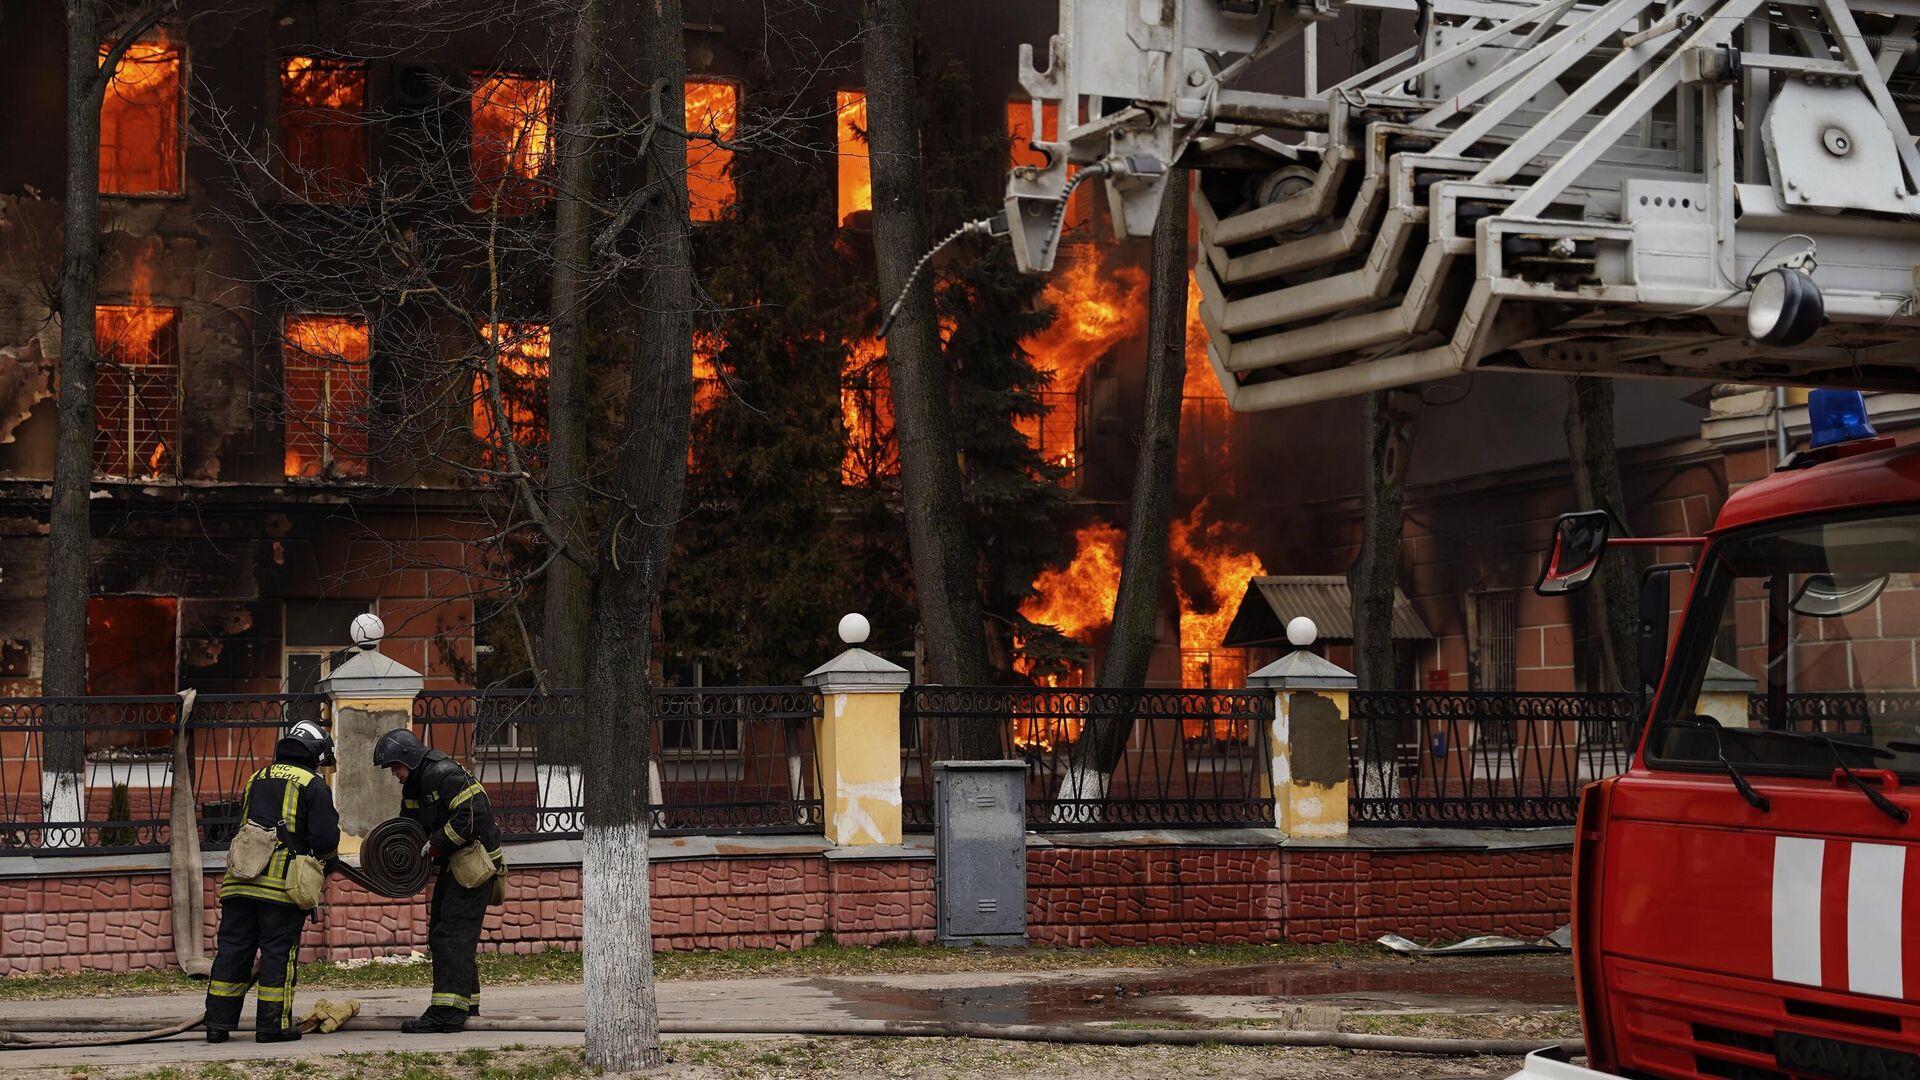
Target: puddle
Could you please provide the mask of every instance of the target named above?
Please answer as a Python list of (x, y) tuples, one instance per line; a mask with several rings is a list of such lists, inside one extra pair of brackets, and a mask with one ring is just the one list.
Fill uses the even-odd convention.
[(1570, 959), (1560, 956), (1263, 965), (1157, 972), (1082, 981), (904, 988), (879, 981), (814, 980), (813, 985), (833, 993), (852, 1017), (879, 1020), (931, 1019), (1004, 1024), (1158, 1020), (1190, 1022), (1278, 1013), (1285, 1005), (1329, 1006), (1356, 1012), (1489, 1012), (1575, 1005)]

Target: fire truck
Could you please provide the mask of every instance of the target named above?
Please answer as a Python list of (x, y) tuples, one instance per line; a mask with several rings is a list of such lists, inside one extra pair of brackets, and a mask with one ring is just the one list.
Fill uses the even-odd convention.
[[(1685, 556), (1646, 571), (1639, 604), (1641, 682), (1653, 690), (1638, 751), (1629, 770), (1583, 789), (1575, 844), (1574, 932), (1577, 985), (1591, 1069), (1532, 1059), (1524, 1076), (1743, 1077), (1897, 1078), (1920, 1075), (1920, 950), (1905, 940), (1910, 902), (1920, 902), (1920, 858), (1908, 858), (1920, 833), (1912, 784), (1920, 784), (1920, 706), (1911, 653), (1920, 634), (1920, 513), (1920, 446), (1900, 448), (1873, 434), (1860, 392), (1822, 389), (1810, 395), (1810, 444), (1770, 477), (1733, 493), (1707, 537), (1612, 539), (1605, 511), (1563, 516), (1537, 589), (1548, 595), (1569, 593), (1589, 580), (1608, 549), (1635, 542)], [(1715, 703), (1710, 689), (1742, 666), (1766, 674), (1754, 693)], [(1671, 576), (1691, 574), (1691, 588), (1669, 649)]]
[[(1642, 722), (1631, 767), (1583, 790), (1575, 847), (1575, 967), (1589, 1067), (1534, 1057), (1522, 1077), (1920, 1078), (1920, 945), (1905, 930), (1920, 901), (1920, 822), (1920, 452), (1874, 435), (1860, 390), (1920, 387), (1920, 157), (1908, 121), (1920, 117), (1920, 0), (1058, 0), (1061, 21), (1041, 64), (1027, 47), (1019, 60), (1044, 163), (1013, 170), (1000, 222), (1022, 267), (1042, 273), (1053, 265), (1069, 198), (1088, 182), (1104, 188), (1117, 234), (1149, 236), (1172, 170), (1191, 169), (1209, 363), (1236, 410), (1276, 408), (1484, 370), (1682, 378), (1811, 388), (1812, 440), (1769, 478), (1734, 492), (1706, 537), (1615, 538), (1604, 512), (1561, 518), (1538, 589), (1552, 595), (1579, 589), (1612, 548), (1655, 547), (1641, 593)], [(1390, 48), (1367, 69), (1322, 79), (1320, 30), (1346, 6), (1379, 12)], [(1687, 598), (1675, 625), (1669, 599), (1685, 584)]]

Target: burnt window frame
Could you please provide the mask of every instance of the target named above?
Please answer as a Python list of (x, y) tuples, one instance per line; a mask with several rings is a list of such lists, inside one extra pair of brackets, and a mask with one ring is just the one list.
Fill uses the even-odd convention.
[[(690, 225), (699, 228), (720, 224), (728, 211), (739, 203), (738, 181), (732, 170), (737, 158), (736, 151), (689, 138), (687, 142), (688, 212)], [(692, 158), (696, 145), (704, 145), (709, 152), (718, 152), (726, 154), (727, 181), (729, 189), (729, 199), (716, 208), (715, 216), (706, 218), (696, 216), (691, 181), (694, 170)], [(721, 76), (689, 75), (683, 79), (683, 102), (682, 113), (685, 120), (685, 93), (687, 88), (697, 84), (727, 86), (733, 89), (733, 115), (731, 129), (720, 137), (730, 140), (738, 137), (745, 94), (745, 82), (740, 79)], [(688, 130), (693, 130), (689, 123)]]
[[(95, 303), (94, 308), (95, 360), (93, 376), (94, 440), (92, 450), (92, 476), (97, 480), (149, 483), (159, 480), (176, 480), (181, 476), (185, 404), (184, 398), (185, 378), (184, 348), (182, 334), (186, 309), (180, 304), (125, 303)], [(98, 329), (101, 310), (143, 309), (171, 312), (170, 322), (172, 382), (171, 387), (171, 425), (163, 444), (167, 450), (167, 470), (151, 472), (115, 472), (102, 469), (100, 435), (114, 433), (101, 426), (101, 380), (110, 373), (110, 369), (143, 367), (147, 365), (125, 365), (110, 359), (107, 350), (101, 348)], [(126, 447), (129, 464), (139, 454)]]
[[(283, 480), (296, 483), (361, 482), (371, 479), (375, 460), (372, 445), (372, 433), (376, 402), (373, 386), (373, 372), (376, 362), (376, 331), (374, 321), (362, 313), (318, 310), (288, 310), (281, 314), (275, 344), (279, 361)], [(294, 423), (293, 408), (289, 388), (288, 350), (293, 346), (287, 330), (292, 322), (305, 319), (342, 319), (359, 322), (364, 331), (367, 356), (363, 388), (363, 415), (366, 425), (366, 446), (359, 455), (335, 455), (333, 438), (323, 431), (319, 440), (322, 451), (320, 471), (314, 476), (286, 474), (284, 464)], [(340, 457), (358, 457), (362, 467), (357, 474), (328, 471)]]
[[(316, 51), (287, 50), (277, 54), (271, 71), (272, 95), (275, 113), (275, 139), (280, 158), (278, 182), (289, 198), (303, 203), (321, 205), (354, 205), (365, 201), (373, 183), (373, 139), (368, 115), (373, 106), (373, 65), (365, 58), (321, 54)], [(362, 101), (356, 141), (360, 147), (362, 176), (352, 193), (335, 198), (317, 198), (311, 190), (295, 189), (288, 174), (293, 167), (293, 160), (288, 148), (286, 125), (289, 114), (285, 92), (285, 64), (295, 58), (305, 58), (320, 64), (355, 67), (360, 72)]]
[[(102, 198), (145, 200), (185, 200), (188, 186), (186, 147), (190, 116), (190, 95), (187, 90), (192, 79), (190, 43), (176, 29), (162, 22), (136, 38), (128, 47), (150, 41), (160, 41), (172, 47), (179, 57), (178, 103), (176, 109), (176, 126), (173, 153), (178, 183), (177, 191), (128, 192), (108, 189), (104, 183), (99, 183), (103, 145), (102, 121), (108, 95), (112, 93), (111, 81), (103, 88), (96, 115), (95, 134), (95, 166), (97, 195)], [(101, 49), (112, 49), (113, 39), (99, 43)], [(96, 51), (96, 71), (102, 57)], [(127, 58), (123, 52), (121, 62)]]
[[(468, 83), (465, 95), (465, 156), (464, 169), (467, 187), (462, 203), (467, 213), (483, 217), (495, 215), (505, 218), (535, 218), (549, 211), (555, 200), (555, 187), (552, 175), (555, 168), (554, 133), (557, 117), (554, 99), (560, 84), (552, 73), (523, 68), (473, 66), (466, 71)], [(522, 196), (510, 193), (504, 183), (498, 192), (489, 193), (484, 205), (480, 202), (482, 189), (475, 155), (479, 147), (475, 126), (476, 104), (481, 84), (493, 79), (534, 81), (547, 85), (546, 119), (547, 131), (547, 150), (541, 166), (532, 177), (507, 171), (501, 176), (514, 175), (534, 190), (531, 196)]]

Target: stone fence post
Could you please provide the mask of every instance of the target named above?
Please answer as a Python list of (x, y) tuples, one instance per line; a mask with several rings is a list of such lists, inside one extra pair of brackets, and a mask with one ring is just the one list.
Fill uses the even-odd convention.
[(1318, 629), (1303, 616), (1288, 623), (1288, 639), (1298, 650), (1256, 671), (1246, 679), (1249, 689), (1272, 689), (1276, 698), (1270, 737), (1272, 752), (1270, 779), (1276, 829), (1289, 836), (1318, 839), (1346, 838), (1349, 824), (1349, 692), (1357, 687), (1355, 675), (1304, 649), (1314, 642)]
[(840, 638), (850, 648), (805, 676), (804, 683), (822, 694), (822, 712), (816, 727), (816, 753), (821, 781), (826, 840), (838, 846), (900, 845), (902, 838), (902, 808), (900, 730), (901, 698), (910, 683), (909, 671), (857, 646), (867, 641), (871, 628), (863, 616), (849, 613), (839, 624)]
[(358, 651), (319, 682), (318, 689), (330, 697), (337, 765), (332, 786), (340, 817), (342, 855), (357, 854), (361, 839), (378, 823), (399, 813), (400, 788), (385, 771), (372, 765), (372, 749), (380, 735), (395, 728), (411, 727), (412, 706), (423, 685), (422, 675), (384, 655), (377, 648), (386, 628), (379, 618), (369, 612), (355, 617), (351, 632)]
[(1710, 659), (1693, 712), (1712, 718), (1722, 727), (1742, 728), (1751, 727), (1751, 695), (1760, 688), (1757, 680), (1736, 668), (1716, 658)]

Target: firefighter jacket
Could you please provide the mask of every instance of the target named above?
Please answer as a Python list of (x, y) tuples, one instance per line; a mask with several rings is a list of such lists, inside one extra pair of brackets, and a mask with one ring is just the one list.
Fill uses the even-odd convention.
[(430, 749), (417, 770), (413, 770), (403, 787), (402, 815), (418, 822), (424, 828), (434, 858), (441, 861), (469, 843), (477, 841), (497, 863), (501, 861), (498, 833), (488, 796), (483, 786), (461, 765), (443, 752)]
[(313, 762), (280, 756), (272, 764), (255, 772), (247, 781), (242, 800), (242, 817), (278, 833), (278, 841), (266, 869), (257, 878), (237, 878), (230, 870), (222, 880), (220, 898), (243, 897), (294, 906), (286, 891), (288, 863), (295, 855), (311, 855), (326, 863), (336, 856), (340, 838), (339, 817), (327, 783), (315, 773)]

